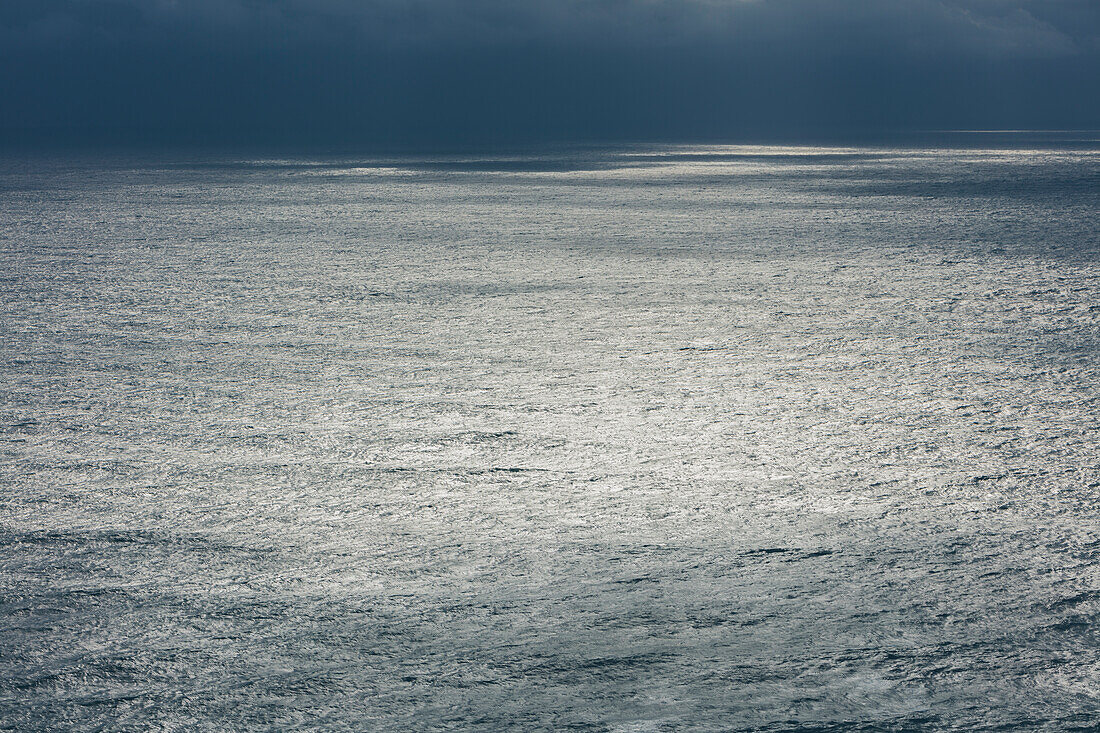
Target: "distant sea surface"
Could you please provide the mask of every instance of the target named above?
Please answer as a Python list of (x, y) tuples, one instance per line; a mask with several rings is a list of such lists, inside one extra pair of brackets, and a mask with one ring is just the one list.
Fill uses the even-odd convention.
[(444, 730), (709, 731), (1097, 730), (1100, 718), (1100, 142), (1017, 139), (950, 149), (649, 146), (555, 150), (537, 154), (302, 158), (7, 155), (0, 166), (0, 726), (2, 731), (415, 731)]

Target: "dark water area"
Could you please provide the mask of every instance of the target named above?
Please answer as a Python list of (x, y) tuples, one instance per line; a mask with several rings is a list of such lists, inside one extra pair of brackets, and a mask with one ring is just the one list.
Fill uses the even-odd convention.
[(1019, 138), (967, 147), (616, 146), (539, 154), (285, 158), (8, 155), (0, 165), (0, 730), (496, 730), (709, 731), (1096, 730), (1100, 712), (1100, 143)]

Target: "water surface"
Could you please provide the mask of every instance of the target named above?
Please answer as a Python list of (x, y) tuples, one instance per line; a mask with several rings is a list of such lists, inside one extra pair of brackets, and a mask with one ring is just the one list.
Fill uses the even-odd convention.
[(500, 730), (685, 731), (738, 730), (1093, 729), (1100, 724), (1100, 278), (1100, 149), (1086, 144), (988, 149), (681, 147), (581, 149), (539, 155), (334, 158), (9, 157), (0, 164), (0, 725), (9, 730)]

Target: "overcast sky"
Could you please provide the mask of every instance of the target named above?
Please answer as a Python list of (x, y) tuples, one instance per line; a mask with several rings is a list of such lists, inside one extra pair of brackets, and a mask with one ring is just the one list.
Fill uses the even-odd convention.
[(0, 131), (11, 140), (190, 142), (384, 143), (441, 144), (468, 141), (722, 139), (872, 134), (911, 129), (1100, 128), (1100, 0), (1, 0), (0, 5)]

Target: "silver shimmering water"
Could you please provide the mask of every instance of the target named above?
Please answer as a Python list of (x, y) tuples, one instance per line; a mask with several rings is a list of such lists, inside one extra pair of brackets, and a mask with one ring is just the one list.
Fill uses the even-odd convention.
[(5, 159), (0, 177), (0, 730), (576, 730), (615, 731), (1005, 729), (1094, 729), (1100, 721), (1100, 155), (1095, 147), (1048, 147), (1032, 150), (877, 150), (727, 147), (584, 150), (543, 156), (293, 160)]

